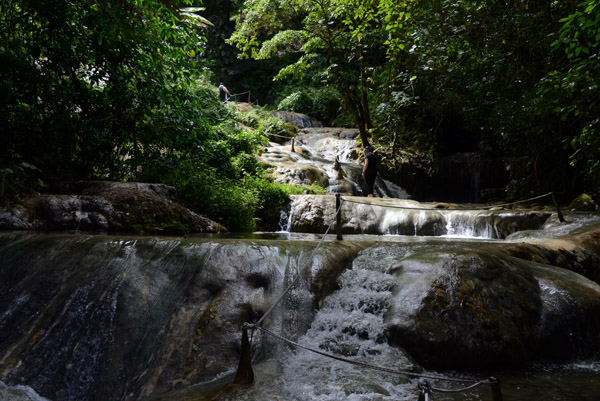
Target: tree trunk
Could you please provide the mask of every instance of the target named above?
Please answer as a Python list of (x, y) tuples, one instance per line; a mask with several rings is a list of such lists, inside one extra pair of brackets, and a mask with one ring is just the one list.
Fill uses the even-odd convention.
[(345, 104), (350, 110), (355, 120), (358, 127), (361, 140), (364, 147), (368, 146), (370, 145), (367, 125), (363, 114), (363, 109), (360, 100), (354, 100), (351, 92), (347, 91), (340, 91), (340, 93), (343, 93), (343, 99)]
[(361, 83), (362, 89), (361, 87), (362, 102), (361, 106), (362, 106), (363, 114), (365, 125), (367, 130), (373, 127), (372, 125), (370, 113), (368, 101), (368, 89), (366, 77), (365, 72), (365, 68), (361, 66)]

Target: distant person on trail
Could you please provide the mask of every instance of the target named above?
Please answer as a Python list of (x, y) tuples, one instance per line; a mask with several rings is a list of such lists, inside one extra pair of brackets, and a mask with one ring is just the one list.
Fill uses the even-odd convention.
[(377, 156), (373, 153), (375, 149), (371, 146), (367, 146), (365, 149), (365, 156), (364, 165), (362, 173), (368, 188), (368, 197), (373, 197), (374, 189), (374, 185), (377, 174)]
[(219, 88), (220, 100), (224, 102), (225, 103), (227, 103), (228, 99), (232, 96), (228, 89), (227, 88), (223, 83), (219, 83)]

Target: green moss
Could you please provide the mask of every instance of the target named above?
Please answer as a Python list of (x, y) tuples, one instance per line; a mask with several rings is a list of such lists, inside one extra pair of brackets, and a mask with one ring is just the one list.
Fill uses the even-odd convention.
[(583, 193), (574, 199), (569, 205), (567, 209), (571, 210), (584, 211), (596, 211), (596, 205), (590, 195)]

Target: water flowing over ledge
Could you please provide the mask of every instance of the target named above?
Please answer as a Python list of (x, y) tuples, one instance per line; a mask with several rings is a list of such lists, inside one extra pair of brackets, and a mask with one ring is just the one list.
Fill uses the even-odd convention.
[[(288, 184), (301, 185), (309, 185), (314, 184), (327, 188), (327, 193), (333, 194), (338, 193), (348, 195), (366, 195), (366, 185), (361, 174), (363, 168), (359, 163), (359, 154), (363, 151), (357, 148), (355, 137), (359, 134), (357, 129), (322, 127), (324, 128), (305, 128), (300, 130), (294, 140), (280, 144), (272, 142), (259, 157), (261, 161), (273, 167), (272, 177), (275, 181)], [(390, 197), (404, 199), (411, 197), (403, 188), (378, 176), (375, 185), (375, 194), (380, 197)]]
[[(519, 231), (541, 229), (547, 221), (557, 217), (551, 210), (529, 210), (525, 209), (511, 210), (500, 209), (496, 210), (468, 210), (463, 204), (460, 208), (452, 209), (453, 205), (434, 203), (421, 203), (413, 200), (385, 198), (371, 198), (344, 196), (341, 210), (342, 220), (342, 234), (402, 235), (409, 236), (448, 236), (503, 239)], [(335, 221), (336, 203), (335, 197), (330, 195), (321, 196), (315, 195), (293, 195), (289, 209), (282, 214), (282, 231), (297, 232), (322, 233)]]
[[(598, 215), (569, 215), (567, 227), (548, 221), (543, 229), (519, 232), (502, 241), (431, 237), (386, 237), (354, 235), (342, 242), (329, 237), (311, 260), (317, 236), (294, 240), (112, 236), (97, 235), (0, 233), (0, 291), (5, 295), (0, 301), (0, 372), (8, 386), (29, 386), (49, 400), (182, 400), (180, 389), (226, 376), (238, 365), (240, 324), (258, 319), (299, 272), (302, 278), (264, 324), (271, 330), (299, 342), (352, 358), (419, 372), (429, 368), (485, 368), (519, 366), (528, 361), (544, 359), (577, 361), (600, 352), (600, 230)], [(346, 397), (359, 400), (413, 399), (414, 383), (398, 377), (374, 374), (290, 350), (276, 339), (254, 333), (257, 371), (269, 384), (240, 395), (241, 399), (332, 400)]]

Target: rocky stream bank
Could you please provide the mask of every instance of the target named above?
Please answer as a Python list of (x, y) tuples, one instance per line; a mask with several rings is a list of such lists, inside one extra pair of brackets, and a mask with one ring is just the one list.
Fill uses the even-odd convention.
[[(496, 225), (496, 230), (470, 230), (476, 236), (448, 237), (448, 210), (419, 211), (419, 218), (409, 213), (405, 219), (379, 216), (367, 205), (357, 204), (366, 217), (379, 222), (372, 227), (391, 227), (383, 221), (396, 221), (398, 227), (438, 227), (422, 236), (415, 231), (390, 235), (374, 230), (366, 235), (348, 227), (342, 242), (329, 237), (311, 258), (320, 237), (312, 234), (272, 234), (247, 239), (219, 237), (173, 237), (53, 233), (31, 233), (31, 229), (0, 234), (0, 315), (0, 380), (12, 385), (28, 385), (50, 400), (148, 400), (234, 372), (240, 354), (240, 325), (261, 317), (297, 273), (303, 280), (265, 322), (265, 327), (291, 339), (308, 341), (321, 349), (359, 359), (369, 355), (406, 355), (401, 359), (389, 357), (414, 369), (493, 369), (520, 366), (531, 361), (592, 359), (600, 353), (600, 220), (596, 214), (566, 213), (567, 223), (560, 223), (551, 211), (488, 213), (482, 220), (461, 218), (461, 224)], [(320, 232), (334, 205), (333, 196), (298, 199), (294, 227), (313, 227), (302, 231)], [(257, 362), (275, 358), (282, 350), (280, 341), (257, 333), (254, 338)], [(391, 203), (407, 200), (378, 200), (392, 213)], [(135, 196), (158, 189), (135, 187)], [(486, 231), (503, 233), (498, 237), (480, 237)], [(70, 230), (72, 226), (45, 226)]]
[(97, 181), (95, 182), (77, 182), (51, 187), (45, 194), (30, 194), (21, 199), (14, 200), (0, 210), (0, 230), (60, 231), (83, 232), (168, 234), (205, 233), (224, 232), (226, 228), (215, 222), (190, 210), (179, 202), (175, 188), (160, 184)]

